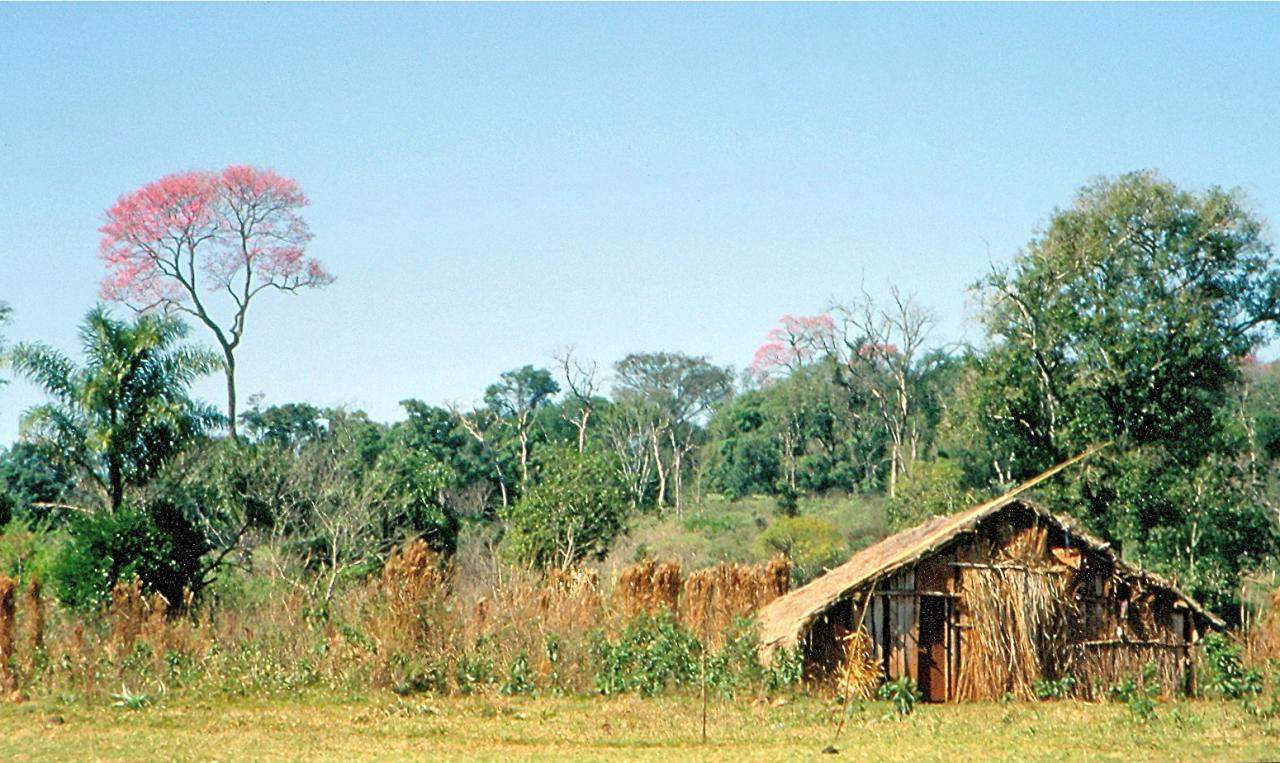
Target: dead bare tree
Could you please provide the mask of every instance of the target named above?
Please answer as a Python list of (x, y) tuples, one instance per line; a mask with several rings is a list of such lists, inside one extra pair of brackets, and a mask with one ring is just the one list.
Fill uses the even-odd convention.
[(843, 384), (855, 384), (873, 400), (889, 441), (889, 496), (895, 497), (898, 479), (919, 456), (920, 430), (914, 407), (915, 383), (927, 371), (924, 350), (936, 320), (932, 312), (921, 306), (895, 286), (891, 288), (889, 305), (878, 304), (864, 288), (859, 299), (852, 304), (834, 306), (833, 311), (840, 317), (843, 331), (838, 346), (832, 348), (841, 362)]
[(599, 388), (599, 382), (597, 378), (597, 365), (594, 361), (584, 364), (573, 356), (574, 349), (568, 346), (556, 357), (568, 391), (568, 397), (573, 400), (574, 406), (562, 406), (561, 418), (574, 426), (577, 432), (577, 445), (579, 454), (585, 452), (586, 435), (590, 420), (595, 410), (595, 404)]

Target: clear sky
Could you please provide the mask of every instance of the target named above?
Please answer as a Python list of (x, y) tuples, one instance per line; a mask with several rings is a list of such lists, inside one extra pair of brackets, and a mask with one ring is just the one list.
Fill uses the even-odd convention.
[[(102, 212), (117, 196), (172, 171), (240, 163), (268, 166), (297, 179), (311, 198), (312, 251), (338, 278), (328, 290), (297, 296), (268, 294), (255, 305), (239, 360), (240, 396), (361, 407), (380, 420), (399, 419), (401, 398), (470, 405), (500, 372), (527, 363), (544, 364), (569, 343), (604, 366), (632, 351), (680, 350), (741, 368), (781, 313), (815, 313), (832, 301), (897, 283), (937, 311), (940, 339), (981, 339), (968, 317), (965, 286), (1013, 254), (1074, 190), (1093, 176), (1154, 167), (1189, 188), (1217, 184), (1245, 188), (1262, 216), (1280, 223), (1280, 6), (1254, 5), (293, 5), (0, 5), (0, 297), (16, 309), (10, 340), (40, 340), (74, 352), (76, 324), (95, 301), (102, 268), (95, 255)], [(42, 397), (20, 381), (0, 389), (0, 444), (15, 438), (20, 411)], [(221, 404), (221, 386), (210, 379), (200, 395)]]

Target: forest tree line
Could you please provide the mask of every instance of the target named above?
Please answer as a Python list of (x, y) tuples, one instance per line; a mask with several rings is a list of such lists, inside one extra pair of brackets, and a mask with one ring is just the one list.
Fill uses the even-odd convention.
[[(294, 291), (328, 285), (334, 279), (302, 251), (310, 236), (296, 211), (306, 200), (290, 181), (246, 168), (159, 182), (144, 198), (121, 197), (103, 230), (110, 298), (139, 312), (95, 306), (81, 322), (79, 358), (16, 337), (4, 356), (13, 373), (45, 389), (49, 401), (23, 413), (21, 437), (0, 455), (0, 523), (52, 540), (45, 564), (64, 603), (100, 607), (116, 581), (136, 577), (174, 603), (195, 597), (230, 571), (273, 575), (309, 592), (322, 612), (345, 581), (376, 571), (395, 545), (420, 537), (447, 558), (466, 528), (482, 528), (500, 558), (514, 564), (566, 568), (604, 556), (638, 513), (684, 515), (706, 494), (772, 496), (778, 517), (796, 514), (802, 496), (837, 493), (883, 496), (895, 527), (969, 507), (1092, 447), (1106, 447), (1037, 490), (1043, 501), (1121, 547), (1126, 558), (1169, 575), (1219, 611), (1231, 613), (1244, 574), (1270, 568), (1280, 545), (1277, 478), (1280, 453), (1280, 376), (1255, 359), (1280, 327), (1280, 272), (1261, 220), (1238, 190), (1182, 190), (1155, 172), (1139, 172), (1093, 181), (1050, 219), (1011, 260), (970, 285), (984, 336), (978, 344), (957, 347), (939, 342), (933, 315), (904, 282), (879, 301), (867, 295), (778, 320), (744, 372), (681, 351), (636, 352), (603, 367), (571, 351), (502, 373), (469, 409), (403, 400), (404, 419), (384, 424), (354, 410), (236, 400), (234, 363), (251, 301), (266, 290)], [(191, 383), (210, 374), (225, 374), (229, 394), (225, 410), (192, 398)], [(210, 287), (232, 297), (225, 321), (200, 297)], [(142, 208), (162, 191), (169, 194), (164, 218)], [(216, 352), (200, 346), (195, 331), (213, 334)], [(217, 267), (200, 264), (211, 247)]]

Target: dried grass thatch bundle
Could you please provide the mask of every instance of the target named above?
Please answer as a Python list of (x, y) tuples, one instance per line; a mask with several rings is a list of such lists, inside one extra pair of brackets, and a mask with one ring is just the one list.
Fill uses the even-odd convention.
[(385, 606), (384, 615), (376, 625), (375, 639), (380, 651), (402, 648), (424, 648), (435, 630), (438, 608), (447, 592), (447, 576), (437, 555), (423, 539), (415, 539), (392, 551), (376, 584)]
[(1071, 623), (1078, 617), (1070, 593), (1070, 577), (1057, 571), (995, 566), (986, 568), (967, 568), (962, 571), (961, 603), (972, 626), (961, 640), (961, 664), (965, 666), (959, 677), (957, 692), (961, 699), (995, 700), (1010, 692), (1022, 699), (1034, 698), (1033, 683), (1041, 678), (1061, 676), (1071, 669)]
[(108, 618), (111, 624), (111, 639), (108, 649), (113, 655), (122, 656), (129, 653), (142, 630), (146, 609), (141, 580), (135, 577), (131, 581), (119, 580), (112, 587), (108, 612)]
[(882, 679), (882, 669), (876, 658), (873, 642), (865, 629), (857, 628), (841, 638), (843, 644), (844, 654), (837, 677), (839, 690), (845, 700), (870, 698), (878, 687)]
[(786, 592), (790, 578), (790, 562), (784, 555), (778, 555), (766, 565), (758, 566), (724, 563), (691, 573), (684, 583), (681, 598), (681, 616), (687, 626), (713, 642), (718, 642), (725, 630), (736, 618), (748, 615)]
[(678, 562), (669, 559), (656, 564), (651, 558), (623, 570), (613, 592), (613, 607), (626, 619), (642, 613), (654, 613), (662, 609), (677, 613), (681, 586), (681, 568)]

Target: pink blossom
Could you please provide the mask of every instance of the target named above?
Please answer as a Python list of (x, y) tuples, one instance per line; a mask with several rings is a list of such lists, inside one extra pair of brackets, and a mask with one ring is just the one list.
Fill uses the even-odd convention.
[(297, 213), (308, 201), (295, 181), (268, 169), (233, 164), (219, 172), (189, 171), (166, 176), (118, 199), (106, 213), (99, 254), (107, 269), (100, 291), (104, 298), (127, 302), (141, 309), (188, 306), (196, 295), (228, 293), (240, 304), (267, 286), (285, 290), (329, 284), (333, 279), (318, 262), (305, 256), (305, 247), (312, 237), (305, 220)]
[(770, 330), (766, 336), (766, 341), (756, 351), (748, 371), (762, 383), (791, 372), (832, 348), (835, 335), (835, 323), (829, 315), (797, 316), (786, 314), (779, 319), (780, 325)]

